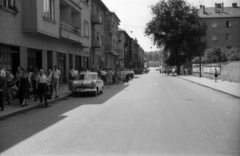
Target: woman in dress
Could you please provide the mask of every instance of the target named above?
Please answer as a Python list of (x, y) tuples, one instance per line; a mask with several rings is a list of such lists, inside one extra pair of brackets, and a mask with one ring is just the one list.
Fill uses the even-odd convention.
[(28, 101), (27, 101), (30, 97), (30, 92), (31, 84), (28, 78), (28, 76), (27, 71), (23, 70), (22, 72), (22, 76), (20, 78), (19, 84), (20, 98), (20, 102), (22, 106), (23, 107), (28, 105)]

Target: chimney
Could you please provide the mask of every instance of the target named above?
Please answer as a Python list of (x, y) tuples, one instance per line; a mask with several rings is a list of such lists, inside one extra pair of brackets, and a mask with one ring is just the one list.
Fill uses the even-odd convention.
[(232, 3), (232, 7), (235, 8), (237, 8), (237, 3)]
[(222, 12), (224, 12), (224, 3), (222, 3)]
[(204, 5), (202, 6), (203, 10), (203, 14), (205, 14), (205, 6)]

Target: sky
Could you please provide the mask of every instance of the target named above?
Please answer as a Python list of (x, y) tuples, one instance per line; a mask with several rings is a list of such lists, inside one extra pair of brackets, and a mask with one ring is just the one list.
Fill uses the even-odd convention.
[[(144, 50), (146, 52), (160, 50), (153, 43), (150, 38), (144, 35), (144, 27), (145, 29), (147, 23), (152, 19), (152, 17), (149, 6), (156, 4), (159, 0), (102, 0), (105, 5), (107, 6), (109, 10), (115, 12), (121, 21), (119, 26), (120, 28), (125, 30), (129, 35), (129, 36), (133, 38), (137, 38), (139, 44)], [(240, 0), (185, 0), (188, 2), (193, 5), (197, 6), (201, 5), (205, 5), (205, 7), (214, 7), (216, 2), (217, 3), (224, 3), (224, 6), (232, 6), (232, 3), (239, 3), (236, 5), (240, 6)]]

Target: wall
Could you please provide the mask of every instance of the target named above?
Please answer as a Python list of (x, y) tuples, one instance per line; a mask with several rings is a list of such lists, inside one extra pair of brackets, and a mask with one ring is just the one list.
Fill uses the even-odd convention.
[[(206, 38), (205, 38), (207, 42), (207, 47), (210, 48), (217, 46), (222, 46), (220, 47), (227, 46), (235, 47), (239, 49), (240, 49), (240, 18), (212, 18), (210, 19), (203, 19), (206, 23), (208, 28), (206, 34), (207, 32)], [(230, 34), (232, 39), (229, 41), (226, 40), (226, 34)], [(226, 21), (230, 21), (232, 24), (232, 26), (230, 27), (226, 27)], [(213, 41), (212, 39), (212, 35), (217, 35), (218, 41)], [(212, 23), (213, 21), (217, 22), (218, 26), (215, 28), (212, 27)]]
[[(209, 78), (213, 79), (214, 78), (214, 74), (212, 73), (205, 73), (204, 70), (205, 66), (213, 66), (213, 67), (212, 71), (213, 69), (214, 71), (215, 67), (220, 67), (220, 71), (219, 73), (220, 75), (218, 77), (219, 79), (234, 82), (239, 82), (240, 84), (240, 61), (236, 61), (236, 62), (217, 63), (213, 64), (203, 64), (202, 67), (202, 72), (201, 72), (203, 77)], [(193, 73), (194, 76), (199, 76), (199, 73)]]

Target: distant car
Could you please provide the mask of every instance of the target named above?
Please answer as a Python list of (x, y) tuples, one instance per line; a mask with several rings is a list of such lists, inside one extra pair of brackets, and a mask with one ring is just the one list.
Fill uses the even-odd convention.
[(104, 84), (103, 80), (101, 80), (98, 74), (99, 73), (93, 72), (83, 72), (78, 76), (77, 80), (70, 80), (69, 83), (69, 89), (75, 96), (79, 94), (86, 93), (92, 93), (96, 96), (100, 93), (102, 93), (104, 88)]
[(159, 71), (161, 69), (157, 68), (156, 71)]

